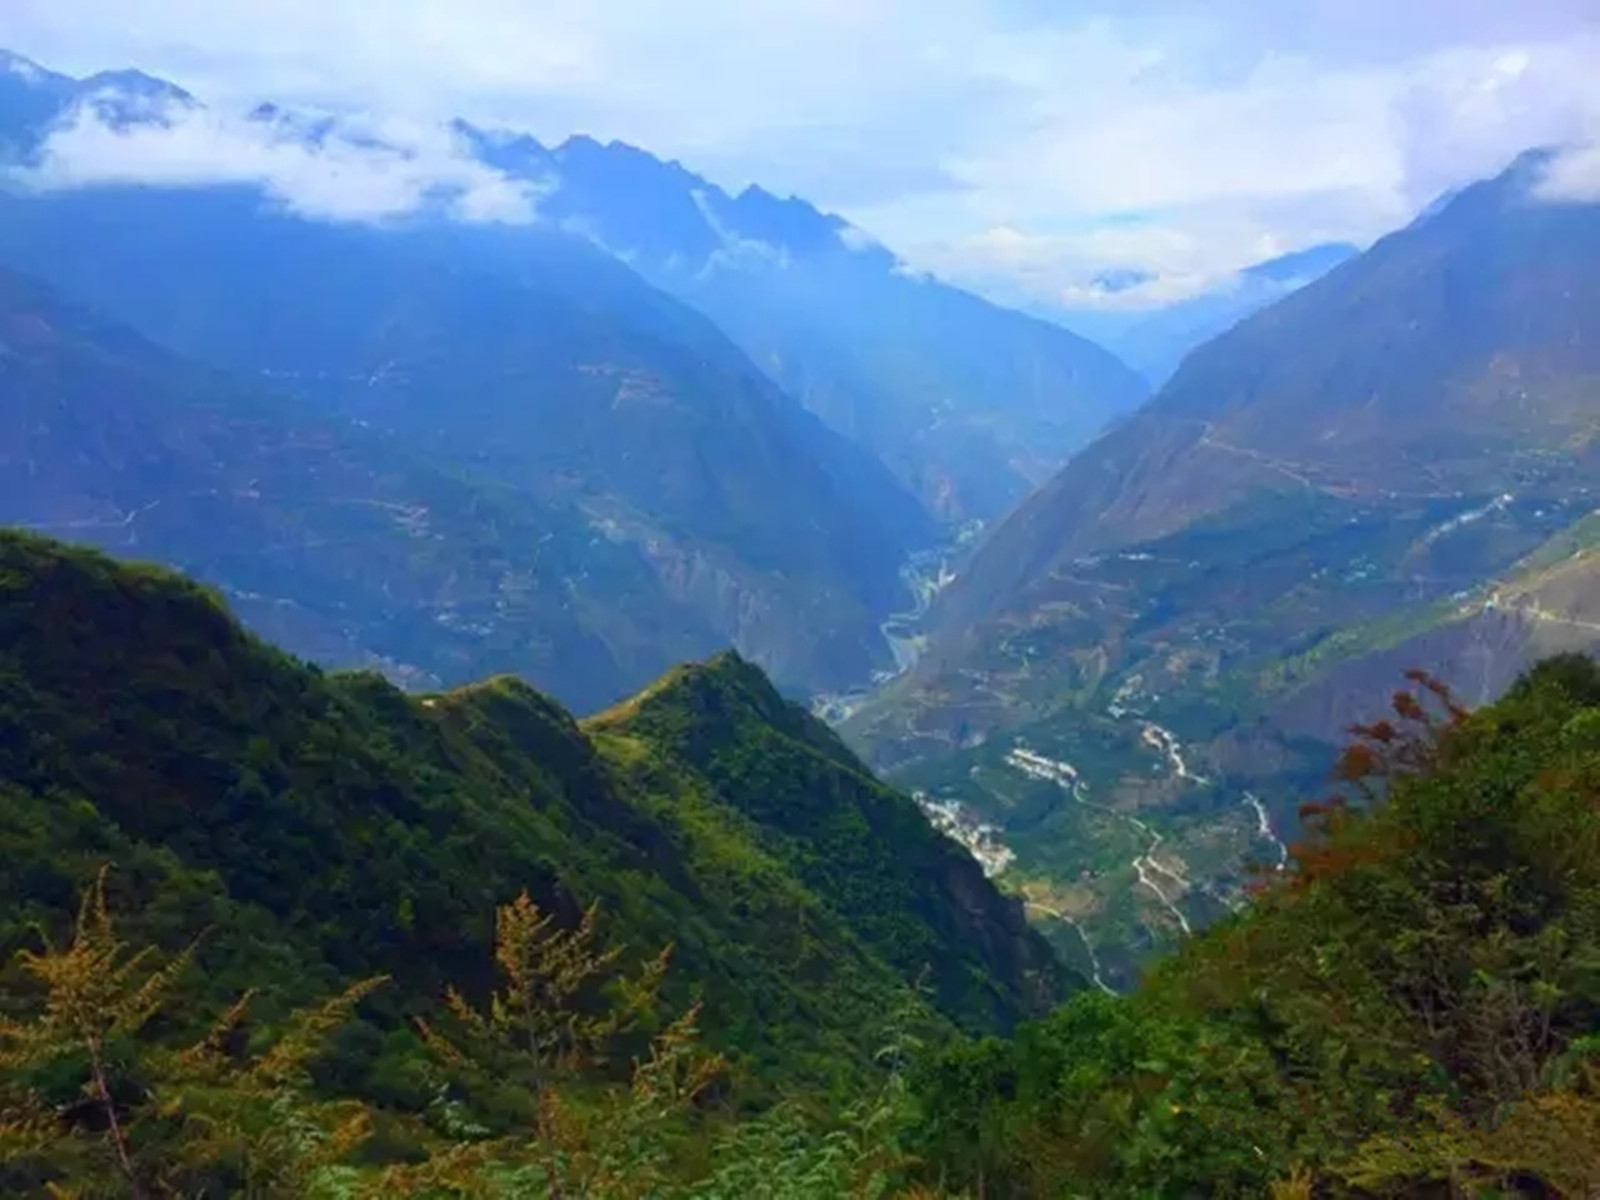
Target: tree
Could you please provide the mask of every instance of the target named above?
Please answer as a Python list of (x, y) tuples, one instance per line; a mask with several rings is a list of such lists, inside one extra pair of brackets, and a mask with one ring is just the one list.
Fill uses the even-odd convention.
[(192, 1193), (201, 1184), (253, 1194), (312, 1195), (320, 1173), (365, 1135), (368, 1116), (361, 1105), (316, 1103), (305, 1096), (306, 1067), (365, 996), (386, 981), (380, 977), (357, 983), (330, 1001), (294, 1014), (268, 1048), (252, 1057), (240, 1047), (251, 996), (242, 997), (196, 1044), (171, 1048), (147, 1033), (158, 1017), (172, 1019), (184, 1000), (179, 985), (193, 958), (194, 945), (163, 964), (152, 947), (132, 951), (118, 936), (105, 897), (104, 868), (83, 895), (70, 940), (60, 947), (41, 932), (42, 949), (21, 951), (19, 965), (38, 990), (24, 1016), (0, 1019), (0, 1177), (16, 1188), (45, 1187), (57, 1196), (106, 1194), (108, 1179), (117, 1181), (112, 1194), (144, 1198)]

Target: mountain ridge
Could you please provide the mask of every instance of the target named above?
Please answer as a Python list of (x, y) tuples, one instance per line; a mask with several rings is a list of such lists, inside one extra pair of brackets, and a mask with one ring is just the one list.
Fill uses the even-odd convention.
[[(653, 181), (678, 189), (657, 204), (698, 222), (682, 242), (654, 240), (654, 223), (602, 210), (601, 187), (568, 171), (544, 204), (555, 219), (570, 220), (664, 288), (710, 314), (772, 377), (835, 428), (873, 450), (932, 511), (952, 523), (997, 517), (1075, 448), (1144, 398), (1144, 385), (1108, 352), (1048, 321), (1007, 310), (972, 294), (908, 272), (892, 253), (836, 215), (752, 185), (735, 196), (674, 164), (665, 168), (642, 150), (615, 143), (606, 150), (624, 161), (651, 160), (640, 168)], [(612, 163), (596, 161), (590, 170), (603, 178)]]
[[(492, 909), (523, 887), (568, 922), (598, 899), (617, 940), (639, 951), (673, 941), (685, 989), (702, 991), (710, 1037), (767, 1074), (780, 1066), (814, 1082), (864, 1068), (872, 1056), (869, 1013), (908, 989), (925, 966), (937, 982), (932, 1020), (976, 1030), (1003, 1028), (1054, 995), (1058, 977), (1049, 953), (965, 854), (925, 824), (910, 799), (882, 787), (851, 761), (829, 760), (842, 786), (808, 791), (813, 814), (854, 829), (870, 809), (891, 815), (899, 842), (866, 835), (876, 870), (858, 881), (882, 906), (870, 911), (846, 890), (822, 891), (803, 877), (818, 868), (805, 831), (774, 831), (745, 780), (712, 776), (640, 724), (583, 725), (520, 679), (505, 675), (442, 693), (408, 696), (372, 674), (321, 674), (245, 633), (216, 595), (166, 570), (127, 563), (30, 535), (0, 530), (0, 706), (17, 735), (0, 753), (0, 821), (16, 866), (0, 889), (15, 904), (0, 930), (7, 944), (63, 894), (86, 855), (118, 857), (139, 891), (165, 881), (178, 890), (164, 919), (169, 935), (206, 910), (230, 912), (230, 930), (206, 954), (221, 979), (245, 977), (289, 1001), (296, 986), (387, 970), (401, 994), (377, 1015), (424, 1011), (446, 979), (469, 982), (484, 974)], [(652, 694), (657, 716), (732, 752), (777, 719), (790, 733), (761, 745), (791, 772), (832, 736), (782, 699), (755, 667), (730, 654), (689, 674), (737, 684), (737, 710), (696, 711), (670, 678)], [(407, 1050), (393, 1038), (365, 1051), (364, 1072)], [(295, 982), (263, 976), (260, 963), (292, 959)]]
[[(1526, 198), (1539, 159), (1525, 156), (1500, 176), (1463, 190), (1431, 221), (1387, 236), (1361, 257), (1359, 273), (1346, 266), (1279, 301), (1193, 353), (1151, 405), (1090, 448), (1015, 514), (1012, 524), (1017, 531), (1045, 520), (1049, 508), (1063, 514), (1046, 538), (1058, 557), (1102, 551), (1160, 536), (1221, 508), (1253, 487), (1320, 488), (1333, 492), (1382, 493), (1378, 472), (1408, 469), (1403, 443), (1367, 424), (1328, 425), (1330, 418), (1355, 416), (1370, 384), (1338, 369), (1356, 343), (1376, 345), (1388, 371), (1385, 416), (1404, 437), (1405, 422), (1433, 416), (1397, 404), (1399, 388), (1454, 388), (1438, 335), (1425, 349), (1432, 359), (1419, 364), (1412, 333), (1404, 359), (1393, 352), (1394, 340), (1350, 330), (1350, 321), (1404, 323), (1421, 317), (1373, 305), (1399, 294), (1380, 274), (1404, 275), (1418, 259), (1424, 272), (1440, 253), (1457, 253), (1480, 222), (1527, 205), (1500, 256), (1524, 252), (1514, 239), (1525, 237), (1528, 253), (1546, 253), (1555, 240), (1592, 230), (1585, 206), (1534, 203)], [(1507, 322), (1504, 328), (1540, 343), (1529, 351), (1576, 352), (1573, 368), (1583, 370), (1581, 345), (1559, 329)], [(1514, 367), (1491, 363), (1495, 319), (1485, 312), (1476, 317), (1475, 366), (1501, 372), (1484, 383), (1504, 388)], [(1273, 398), (1289, 387), (1309, 388), (1326, 379), (1338, 393), (1337, 405), (1289, 405)], [(1011, 552), (1001, 531), (981, 550), (970, 575), (993, 575)], [(967, 603), (959, 580), (940, 599), (964, 620), (983, 615), (985, 602)], [(1206, 507), (1193, 509), (1179, 492), (1189, 484), (1169, 469), (1180, 454), (1197, 477), (1192, 490)], [(1422, 293), (1434, 323), (1467, 319), (1447, 309), (1442, 292)], [(1492, 394), (1452, 396), (1474, 404), (1474, 417), (1495, 422)], [(1493, 294), (1487, 280), (1461, 280), (1462, 294), (1481, 303)], [(1447, 469), (1468, 478), (1474, 449), (1454, 449)], [(1308, 429), (1265, 415), (1283, 408), (1325, 423)], [(1340, 336), (1337, 346), (1309, 336), (1310, 329), (1332, 319)], [(1298, 338), (1293, 351), (1263, 361), (1262, 350), (1287, 336)], [(1583, 426), (1581, 412), (1562, 402), (1550, 414)], [(1207, 448), (1226, 465), (1199, 466), (1199, 454)], [(1487, 255), (1475, 269), (1481, 274), (1502, 269)], [(1441, 288), (1443, 277), (1424, 275), (1420, 287)], [(1093, 475), (1112, 482), (1093, 491), (1085, 481)], [(1338, 459), (1328, 457), (1342, 446), (1361, 447)], [(1571, 287), (1586, 285), (1580, 270), (1571, 276)], [(1453, 486), (1447, 481), (1431, 483), (1432, 492)], [(1569, 302), (1563, 312), (1581, 312), (1583, 305)], [(1280, 378), (1263, 378), (1265, 368), (1277, 371)]]
[[(596, 242), (660, 288), (713, 318), (762, 370), (829, 425), (876, 455), (932, 512), (951, 525), (997, 517), (1095, 432), (1146, 397), (1146, 384), (1112, 354), (1055, 324), (1009, 310), (939, 281), (908, 272), (894, 255), (839, 217), (751, 184), (734, 196), (675, 162), (668, 164), (627, 143), (577, 134), (551, 149), (524, 133), (485, 129), (458, 118), (447, 126), (478, 161), (510, 179), (539, 188), (542, 219)], [(315, 146), (341, 129), (340, 117), (324, 114), (300, 129), (286, 110), (268, 104), (257, 115)], [(48, 135), (51, 121), (80, 101), (81, 86), (71, 80), (53, 111), (24, 123), (36, 149)], [(0, 96), (0, 125), (6, 124), (7, 102)], [(136, 122), (136, 113), (112, 121)]]
[[(982, 541), (928, 612), (928, 650), (914, 669), (865, 701), (843, 725), (851, 743), (902, 784), (968, 808), (1016, 839), (1018, 881), (1041, 907), (1073, 917), (1055, 929), (1057, 948), (1084, 967), (1084, 935), (1110, 974), (1223, 914), (1246, 881), (1242, 864), (1296, 836), (1299, 800), (1321, 786), (1345, 725), (1380, 717), (1395, 679), (1410, 668), (1432, 671), (1474, 700), (1488, 699), (1541, 655), (1600, 647), (1582, 592), (1594, 575), (1582, 536), (1593, 520), (1600, 434), (1599, 206), (1546, 202), (1536, 194), (1544, 156), (1533, 153), (1192, 353), (1151, 404), (1101, 437)], [(1518, 575), (1562, 545), (1580, 554), (1561, 572)]]

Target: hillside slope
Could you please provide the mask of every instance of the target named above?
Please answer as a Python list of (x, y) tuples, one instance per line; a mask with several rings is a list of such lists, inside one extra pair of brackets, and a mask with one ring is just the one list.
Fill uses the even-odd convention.
[(469, 484), (427, 463), (393, 439), (302, 402), (186, 362), (17, 274), (0, 272), (0, 520), (165, 560), (222, 587), (253, 627), (308, 656), (337, 665), (377, 667), (415, 687), (480, 676), (493, 665), (516, 670), (588, 708), (605, 704), (677, 653), (710, 653), (722, 640), (705, 622), (664, 595), (648, 563), (630, 548), (599, 540), (580, 516), (508, 490)]
[[(214, 922), (222, 932), (203, 948), (204, 967), (219, 987), (257, 985), (273, 1005), (379, 970), (396, 977), (377, 1022), (428, 1010), (446, 980), (471, 985), (486, 972), (494, 907), (524, 889), (565, 920), (598, 900), (609, 936), (636, 956), (673, 943), (677, 995), (703, 995), (707, 1034), (767, 1082), (822, 1083), (865, 1068), (880, 1019), (924, 970), (931, 971), (936, 1017), (971, 1029), (1002, 1028), (1054, 996), (1059, 980), (1048, 952), (970, 860), (921, 821), (911, 800), (878, 785), (800, 710), (787, 706), (752, 666), (728, 656), (650, 692), (636, 720), (587, 733), (555, 704), (521, 682), (505, 677), (417, 700), (369, 674), (323, 675), (245, 635), (213, 595), (164, 571), (125, 564), (27, 535), (0, 533), (0, 712), (10, 733), (0, 746), (0, 836), (6, 848), (0, 944), (14, 948), (36, 917), (54, 923), (99, 862), (116, 861), (120, 892), (163, 897), (146, 933), (169, 943)], [(770, 811), (760, 778), (732, 774), (683, 752), (687, 745), (721, 745), (733, 759), (756, 752), (810, 783), (793, 794), (810, 806), (815, 834)], [(410, 1042), (393, 1027), (345, 1068), (362, 1074), (400, 1070)], [(857, 860), (825, 863), (835, 831), (870, 829)], [(738, 700), (737, 712), (695, 704), (704, 687)]]
[(625, 705), (590, 721), (584, 726), (603, 748), (619, 738), (627, 745), (644, 745), (710, 786), (712, 797), (752, 822), (764, 846), (794, 869), (805, 886), (826, 899), (877, 954), (908, 978), (924, 971), (940, 1006), (969, 1025), (1006, 1024), (1019, 1007), (1037, 1008), (1047, 1001), (1055, 985), (1043, 943), (1028, 930), (1022, 904), (996, 905), (994, 890), (971, 853), (932, 829), (923, 813), (904, 796), (881, 784), (826, 726), (797, 705), (784, 701), (756, 667), (726, 654), (707, 665), (683, 668)]
[(1008, 1041), (986, 1040), (947, 1052), (921, 1074), (920, 1100), (929, 1176), (1003, 1197), (1088, 1194), (1113, 1200), (1202, 1195), (1589, 1197), (1599, 1188), (1596, 1020), (1600, 1004), (1590, 931), (1600, 917), (1600, 824), (1594, 817), (1594, 781), (1600, 769), (1600, 671), (1592, 659), (1565, 657), (1540, 663), (1493, 706), (1462, 719), (1420, 687), (1414, 696), (1429, 724), (1392, 714), (1388, 730), (1354, 743), (1344, 762), (1345, 806), (1326, 807), (1281, 874), (1261, 887), (1246, 910), (1193, 939), (1125, 999), (1086, 994)]
[[(1379, 715), (1402, 669), (1428, 668), (1486, 699), (1539, 654), (1591, 645), (1582, 605), (1485, 606), (1498, 586), (1509, 604), (1521, 580), (1560, 590), (1562, 577), (1527, 565), (1582, 530), (1595, 507), (1600, 423), (1600, 205), (1548, 202), (1537, 194), (1544, 156), (1532, 154), (1192, 354), (1151, 405), (1091, 446), (985, 540), (930, 612), (932, 646), (915, 671), (863, 705), (846, 730), (880, 765), (904, 769), (902, 779), (1009, 822), (1035, 903), (1100, 931), (1103, 949), (1136, 957), (1226, 910), (1241, 886), (1247, 857), (1275, 858), (1295, 827), (1297, 802), (1327, 771), (1342, 724)], [(1079, 771), (1083, 788), (1066, 795), (1013, 760), (1019, 748)], [(1115, 817), (1068, 802), (1073, 796), (1109, 806)], [(1058, 939), (1065, 950), (1080, 940), (1071, 926)], [(1565, 578), (1585, 578), (1584, 559)]]
[(1149, 405), (1080, 455), (996, 532), (941, 608), (955, 624), (1022, 608), (1076, 558), (1166, 536), (1263, 494), (1326, 498), (1346, 503), (1492, 497), (1557, 473), (1573, 479), (1590, 460), (1595, 424), (1592, 389), (1600, 371), (1600, 347), (1586, 334), (1600, 295), (1591, 263), (1600, 251), (1600, 206), (1542, 201), (1535, 195), (1547, 155), (1529, 154), (1496, 179), (1465, 189), (1440, 209), (1195, 351)]

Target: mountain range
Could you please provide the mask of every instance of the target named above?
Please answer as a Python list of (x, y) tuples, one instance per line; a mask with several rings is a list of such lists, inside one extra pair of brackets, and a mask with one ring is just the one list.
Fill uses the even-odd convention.
[(665, 163), (632, 146), (580, 136), (548, 149), (529, 137), (496, 136), (464, 124), (460, 129), (484, 160), (521, 178), (556, 181), (541, 201), (541, 212), (607, 247), (658, 286), (707, 313), (773, 378), (830, 425), (875, 452), (940, 519), (954, 523), (998, 518), (1106, 424), (1139, 405), (1148, 390), (1116, 357), (1055, 324), (1021, 315), (908, 269), (892, 252), (841, 218), (752, 186), (733, 196), (676, 163)]
[(376, 667), (413, 686), (436, 686), (496, 667), (554, 683), (585, 708), (606, 704), (669, 656), (688, 657), (716, 648), (721, 640), (696, 612), (666, 596), (650, 563), (626, 546), (599, 536), (581, 513), (444, 472), (419, 451), (316, 404), (190, 362), (12, 272), (0, 270), (0, 455), (5, 467), (0, 503), (10, 522), (180, 565), (220, 585), (253, 626), (329, 663)]
[[(480, 236), (476, 230), (430, 229), (408, 236), (265, 213), (246, 192), (98, 190), (8, 201), (0, 256), (178, 353), (386, 433), (458, 476), (573, 514), (592, 538), (613, 541), (650, 565), (656, 598), (640, 597), (632, 621), (671, 620), (672, 608), (696, 612), (703, 654), (724, 643), (741, 646), (793, 686), (824, 686), (857, 680), (884, 652), (876, 624), (901, 601), (898, 563), (932, 531), (920, 509), (875, 462), (780, 393), (705, 321), (582, 242), (531, 231)], [(601, 639), (652, 642), (659, 634), (622, 627)], [(674, 662), (666, 647), (633, 686)], [(553, 573), (542, 585), (559, 591), (579, 581)], [(517, 252), (515, 269), (497, 260), (508, 240)]]
[[(538, 191), (541, 225), (598, 244), (653, 284), (707, 315), (776, 383), (835, 429), (875, 454), (936, 518), (948, 524), (997, 518), (1107, 423), (1138, 405), (1149, 389), (1112, 354), (1052, 323), (1004, 309), (912, 270), (862, 231), (796, 198), (781, 199), (754, 185), (734, 196), (684, 168), (627, 145), (578, 136), (548, 148), (529, 136), (456, 122), (449, 129), (459, 149), (487, 168)], [(136, 72), (111, 72), (78, 81), (13, 56), (0, 103), (0, 122), (13, 145), (36, 152), (61, 123), (85, 119), (125, 129), (138, 121), (174, 123), (203, 110), (200, 102), (178, 87)], [(335, 115), (302, 113), (265, 103), (248, 115), (256, 127), (315, 148), (336, 142), (378, 148), (382, 138)]]
[[(361, 541), (322, 539), (291, 552), (300, 559), (345, 558), (311, 574), (338, 574), (370, 595), (336, 597), (298, 577), (260, 570), (210, 577), (275, 609), (334, 611), (351, 600), (337, 633), (322, 619), (273, 625), (297, 647), (342, 661), (392, 660), (403, 671), (454, 681), (482, 672), (484, 660), (531, 636), (507, 664), (549, 668), (534, 677), (584, 708), (616, 698), (682, 658), (736, 644), (797, 690), (855, 682), (889, 658), (877, 622), (904, 601), (897, 571), (906, 554), (935, 538), (935, 522), (869, 453), (824, 426), (763, 375), (703, 316), (654, 288), (583, 238), (551, 228), (475, 227), (421, 218), (397, 228), (307, 220), (272, 207), (252, 187), (106, 188), (42, 192), (14, 186), (0, 196), (0, 260), (105, 317), (193, 364), (230, 373), (229, 392), (291, 393), (303, 403), (289, 423), (314, 410), (351, 438), (364, 426), (369, 473), (414, 472), (418, 462), (487, 498), (514, 526), (564, 528), (559, 552), (534, 537), (515, 552), (526, 568), (512, 576), (463, 571), (433, 603), (454, 604), (464, 592), (497, 609), (534, 590), (560, 617), (518, 630), (495, 616), (464, 621), (444, 641), (479, 640), (484, 656), (429, 650), (392, 629), (433, 623), (437, 614), (395, 612), (394, 578), (361, 569)], [(66, 478), (100, 489), (106, 483), (67, 466), (100, 450), (66, 441), (61, 423), (32, 459), (34, 475), (58, 477), (54, 495), (0, 514), (54, 528), (67, 524), (120, 545), (127, 531), (81, 518), (93, 497), (67, 494)], [(0, 110), (20, 142), (39, 113), (17, 97), (74, 105), (172, 95), (116, 75), (73, 84), (41, 72), (23, 77), (10, 70)], [(180, 408), (126, 378), (72, 402), (158, 407), (149, 424), (168, 444), (187, 435)], [(194, 543), (220, 531), (197, 522), (174, 560), (196, 569), (221, 569), (228, 550)], [(223, 471), (238, 476), (254, 453), (243, 428), (231, 446), (211, 445)], [(420, 504), (418, 490), (397, 497), (355, 487), (348, 504)], [(493, 532), (452, 538), (461, 553), (492, 555)], [(113, 520), (159, 496), (159, 485), (114, 507)], [(302, 535), (290, 527), (268, 539), (290, 544)]]
[[(148, 135), (206, 115), (201, 102), (176, 86), (132, 70), (74, 79), (9, 55), (0, 74), (0, 142), (11, 145), (11, 184), (0, 189), (0, 263), (192, 363), (233, 375), (238, 391), (289, 393), (352, 428), (362, 427), (464, 486), (487, 490), (523, 523), (563, 521), (575, 546), (583, 527), (612, 566), (593, 575), (547, 554), (529, 578), (582, 634), (553, 639), (574, 649), (569, 665), (518, 655), (555, 673), (537, 678), (580, 707), (615, 698), (680, 659), (734, 644), (798, 692), (856, 686), (894, 661), (878, 625), (906, 603), (900, 565), (963, 521), (996, 517), (1102, 425), (1140, 400), (1143, 386), (1110, 355), (1058, 328), (912, 274), (841, 220), (752, 188), (736, 197), (630, 147), (575, 138), (555, 149), (456, 123), (455, 144), (504, 179), (543, 192), (538, 223), (470, 222), (428, 210), (376, 223), (311, 219), (273, 202), (253, 183), (37, 187), (38, 169), (59, 130), (88, 123), (114, 136)], [(404, 677), (460, 680), (484, 665), (460, 649), (442, 657), (376, 630), (377, 616), (345, 615), (337, 632), (322, 618), (273, 624), (292, 646), (343, 662), (386, 661)], [(263, 105), (245, 117), (251, 127), (306, 148), (378, 145), (340, 121)], [(248, 587), (231, 575), (212, 578), (274, 611), (329, 610), (331, 597), (256, 571)], [(35, 498), (3, 516), (53, 528), (76, 521)], [(469, 623), (496, 652), (517, 636), (497, 620)], [(189, 546), (173, 561), (203, 571), (222, 564)], [(105, 522), (73, 527), (115, 538)], [(356, 605), (376, 615), (379, 594)]]
[(1147, 407), (1097, 440), (986, 537), (927, 614), (930, 648), (916, 671), (869, 701), (846, 730), (899, 778), (1007, 824), (1039, 907), (1066, 915), (1057, 943), (1082, 957), (1079, 928), (1096, 928), (1118, 954), (1151, 946), (1228, 909), (1252, 858), (1273, 862), (1297, 829), (1297, 802), (1320, 789), (1344, 725), (1381, 714), (1402, 669), (1425, 668), (1482, 702), (1544, 652), (1595, 646), (1593, 520), (1600, 412), (1599, 206), (1542, 197), (1548, 152), (1525, 155), (1499, 177), (1464, 189), (1405, 228), (1193, 352)]
[[(1271, 261), (1114, 335), (1131, 366), (1070, 332), (920, 275), (846, 220), (753, 186), (735, 194), (633, 147), (577, 136), (557, 145), (456, 121), (442, 144), (411, 145), (353, 117), (262, 106), (231, 116), (137, 70), (74, 79), (0, 51), (0, 524), (0, 593), (0, 1193), (57, 1195), (110, 1180), (128, 1194), (947, 1195), (1387, 1194), (1488, 1183), (1523, 1195), (1595, 1192), (1594, 770), (1600, 758), (1600, 356), (1600, 202), (1551, 193), (1552, 150), (1448, 195), (1365, 251), (1333, 243)], [(73, 175), (56, 151), (83, 129), (120, 150), (217, 131), (333, 171), (316, 207), (267, 170), (218, 176), (197, 158)], [(378, 155), (390, 194), (339, 192)], [(1113, 269), (1108, 293), (1150, 281)]]
[[(440, 688), (511, 669), (585, 712), (605, 708), (671, 667), (733, 645), (792, 695), (821, 693), (855, 747), (970, 837), (1011, 840), (987, 854), (1086, 978), (1125, 984), (1146, 952), (1238, 903), (1253, 855), (1281, 861), (1343, 727), (1377, 706), (1405, 666), (1426, 666), (1474, 702), (1490, 699), (1539, 655), (1593, 643), (1595, 399), (1596, 206), (1542, 196), (1548, 153), (1528, 154), (1499, 177), (1452, 193), (1364, 252), (1333, 243), (1270, 261), (1118, 335), (1127, 355), (1163, 384), (1150, 402), (1130, 368), (1077, 336), (925, 277), (845, 220), (753, 186), (735, 194), (633, 147), (576, 136), (558, 145), (456, 121), (448, 151), (494, 204), (469, 213), (468, 185), (440, 184), (382, 219), (306, 215), (261, 180), (51, 180), (53, 139), (88, 122), (114, 140), (180, 130), (210, 111), (177, 86), (131, 71), (75, 80), (12, 57), (0, 64), (0, 122), (13, 166), (0, 193), (0, 398), (8, 430), (1, 519), (163, 559), (219, 586), (252, 626), (329, 665), (368, 665), (413, 688)], [(409, 153), (349, 118), (264, 106), (227, 120), (298, 154)], [(922, 570), (960, 529), (963, 549), (933, 576)]]

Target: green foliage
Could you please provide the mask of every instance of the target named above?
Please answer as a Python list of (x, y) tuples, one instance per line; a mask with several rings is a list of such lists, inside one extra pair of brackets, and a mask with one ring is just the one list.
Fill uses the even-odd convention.
[(1053, 1000), (1063, 987), (1060, 973), (1043, 941), (1026, 929), (1018, 913), (990, 903), (973, 912), (965, 898), (986, 895), (990, 887), (973, 857), (933, 830), (911, 799), (877, 781), (827, 728), (779, 698), (759, 671), (731, 654), (703, 667), (687, 667), (634, 702), (593, 722), (596, 727), (644, 741), (674, 765), (703, 779), (714, 797), (742, 816), (760, 846), (838, 912), (864, 944), (908, 978), (927, 972), (937, 1007), (972, 1030), (1009, 1027), (1018, 1014)]
[(1101, 1196), (1286, 1195), (1314, 1183), (1317, 1196), (1591, 1195), (1600, 1182), (1593, 1150), (1599, 1099), (1600, 943), (1600, 671), (1592, 660), (1569, 656), (1541, 664), (1496, 705), (1469, 716), (1425, 675), (1395, 699), (1395, 719), (1360, 728), (1340, 767), (1350, 795), (1306, 810), (1314, 833), (1294, 849), (1294, 870), (1263, 888), (1248, 911), (1190, 941), (1130, 998), (1081, 995), (1046, 1021), (1025, 1026), (1011, 1043), (978, 1042), (943, 1052), (918, 1075), (920, 1146), (937, 1173), (995, 1194)]
[(84, 895), (69, 944), (22, 952), (19, 963), (38, 989), (25, 999), (26, 1016), (0, 1020), (0, 1180), (9, 1192), (43, 1189), (55, 1196), (124, 1195), (137, 1198), (202, 1194), (222, 1188), (248, 1195), (307, 1195), (321, 1171), (367, 1135), (371, 1117), (360, 1104), (323, 1102), (308, 1094), (308, 1065), (333, 1031), (383, 979), (364, 980), (330, 1000), (290, 1016), (267, 1044), (251, 1055), (245, 1031), (249, 996), (235, 1003), (198, 1042), (178, 1049), (150, 1031), (159, 1018), (172, 1016), (191, 957), (187, 951), (158, 965), (153, 946), (132, 950), (118, 935), (106, 904), (104, 871)]
[[(574, 930), (554, 930), (525, 894), (498, 913), (494, 953), (503, 985), (482, 1012), (451, 991), (449, 1009), (469, 1036), (463, 1043), (424, 1028), (438, 1068), (466, 1089), (423, 1121), (397, 1119), (361, 1101), (320, 1099), (307, 1066), (383, 979), (368, 980), (293, 1016), (262, 1038), (246, 1028), (250, 996), (239, 999), (193, 1045), (178, 1045), (158, 1023), (192, 1000), (183, 987), (189, 954), (158, 963), (154, 948), (129, 949), (112, 926), (102, 875), (83, 898), (70, 944), (24, 953), (21, 966), (42, 986), (38, 995), (0, 991), (0, 1000), (25, 1014), (0, 1023), (0, 1179), (8, 1195), (131, 1197), (135, 1200), (220, 1194), (267, 1198), (416, 1196), (551, 1197), (640, 1200), (646, 1197), (883, 1197), (896, 1193), (908, 1160), (897, 1145), (908, 1114), (899, 1062), (915, 1043), (903, 1038), (885, 1052), (892, 1060), (880, 1092), (827, 1123), (791, 1104), (748, 1124), (730, 1124), (711, 1095), (725, 1064), (700, 1044), (694, 1007), (663, 1026), (623, 1081), (608, 1081), (608, 1052), (649, 1006), (665, 969), (665, 953), (606, 998), (583, 1000), (584, 985), (610, 972), (617, 954), (596, 941), (593, 911)], [(527, 1125), (498, 1135), (470, 1118), (490, 1084), (521, 1089), (530, 1101)], [(385, 1121), (410, 1144), (404, 1163), (379, 1163)]]
[[(730, 1056), (748, 1102), (788, 1088), (852, 1090), (874, 1075), (872, 1029), (929, 961), (946, 955), (953, 985), (937, 993), (926, 1022), (997, 1030), (1044, 1006), (1034, 975), (1048, 973), (1048, 956), (1006, 900), (925, 827), (909, 800), (879, 787), (818, 722), (782, 699), (751, 666), (732, 663), (754, 708), (694, 713), (673, 730), (598, 724), (586, 730), (546, 697), (510, 677), (416, 700), (373, 675), (321, 674), (243, 634), (211, 593), (154, 568), (130, 567), (26, 535), (0, 534), (0, 816), (0, 952), (28, 945), (34, 923), (58, 931), (70, 917), (80, 885), (106, 860), (120, 865), (109, 886), (138, 939), (175, 953), (205, 927), (214, 930), (196, 950), (199, 987), (219, 1006), (252, 989), (264, 1020), (379, 973), (393, 978), (315, 1064), (319, 1085), (417, 1112), (435, 1095), (412, 1019), (437, 1015), (449, 984), (477, 1008), (494, 985), (490, 962), (496, 909), (525, 890), (552, 931), (580, 928), (611, 949), (620, 978), (648, 968), (641, 947), (675, 947), (663, 999), (679, 1010), (699, 1001), (707, 1041)], [(743, 761), (785, 744), (809, 791), (771, 773), (721, 776), (681, 753), (681, 738), (718, 744)], [(828, 862), (853, 830), (873, 829), (867, 856), (847, 860), (880, 877), (853, 883)], [(815, 832), (767, 801), (773, 795), (802, 802)], [(513, 1121), (522, 1107), (509, 1101), (494, 1123)], [(656, 693), (669, 706), (679, 686), (670, 679)]]
[[(414, 702), (374, 677), (323, 677), (250, 641), (204, 593), (28, 539), (0, 538), (0, 704), (15, 737), (0, 745), (5, 967), (0, 973), (0, 1182), (17, 1194), (91, 1195), (771, 1197), (934, 1195), (1106, 1197), (1592, 1195), (1600, 1182), (1600, 667), (1577, 655), (1542, 663), (1495, 705), (1470, 715), (1425, 674), (1393, 698), (1394, 718), (1359, 727), (1338, 768), (1343, 794), (1304, 810), (1309, 833), (1245, 911), (1188, 941), (1129, 998), (1086, 993), (998, 1038), (1048, 973), (992, 888), (816, 724), (735, 657), (684, 670), (585, 728), (512, 679)], [(71, 912), (74, 887), (113, 855), (121, 862)], [(131, 936), (112, 926), (108, 895), (122, 902)]]

